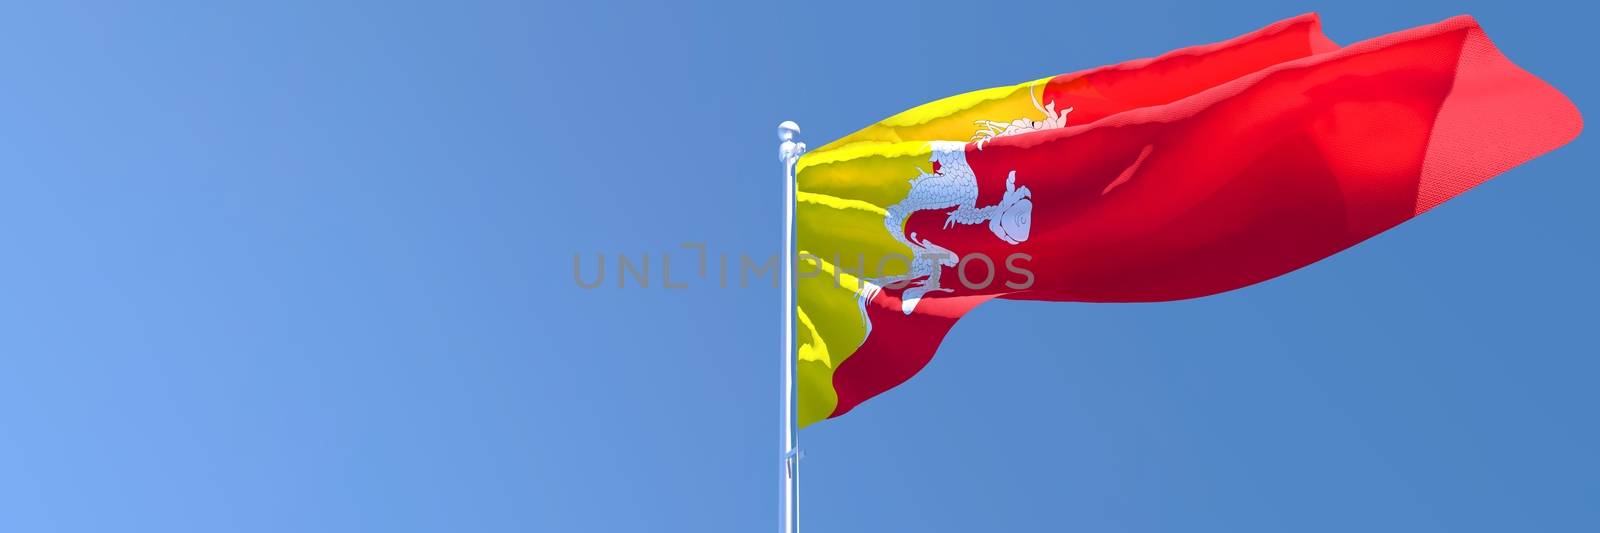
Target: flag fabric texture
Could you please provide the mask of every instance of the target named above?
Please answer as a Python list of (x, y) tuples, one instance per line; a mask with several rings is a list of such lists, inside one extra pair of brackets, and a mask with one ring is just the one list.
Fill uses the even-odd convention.
[(929, 362), (944, 335), (963, 314), (992, 299), (1094, 302), (1148, 302), (1196, 298), (1244, 287), (1311, 264), (1397, 225), (1499, 174), (1568, 142), (1581, 131), (1581, 116), (1567, 97), (1504, 57), (1471, 17), (1462, 16), (1341, 47), (1322, 35), (1318, 16), (1308, 13), (1236, 38), (1144, 59), (950, 97), (904, 111), (800, 157), (796, 172), (796, 311), (798, 418), (802, 427), (846, 412), (912, 377)]

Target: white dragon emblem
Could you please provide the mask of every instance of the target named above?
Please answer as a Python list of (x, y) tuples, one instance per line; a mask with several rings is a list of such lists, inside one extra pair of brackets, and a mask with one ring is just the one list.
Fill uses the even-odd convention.
[[(920, 284), (907, 287), (902, 294), (902, 311), (909, 316), (925, 294), (932, 292), (952, 292), (939, 284), (942, 268), (958, 266), (960, 256), (913, 232), (907, 237), (904, 224), (916, 212), (954, 208), (947, 217), (943, 226), (987, 224), (996, 237), (1012, 245), (1028, 240), (1032, 208), (1031, 191), (1025, 186), (1017, 187), (1015, 170), (1008, 174), (1004, 195), (998, 204), (980, 207), (976, 204), (979, 196), (977, 179), (966, 159), (966, 143), (957, 141), (932, 141), (931, 145), (933, 173), (922, 171), (910, 181), (911, 187), (905, 199), (887, 208), (885, 227), (893, 237), (914, 252), (906, 275), (872, 280), (864, 295), (868, 300), (886, 285), (914, 283), (914, 279), (925, 278)], [(978, 150), (995, 138), (1064, 127), (1070, 108), (1057, 113), (1054, 102), (1042, 107), (1034, 98), (1034, 106), (1046, 115), (1044, 120), (1017, 119), (1009, 123), (981, 120), (976, 122), (981, 128), (972, 136)]]

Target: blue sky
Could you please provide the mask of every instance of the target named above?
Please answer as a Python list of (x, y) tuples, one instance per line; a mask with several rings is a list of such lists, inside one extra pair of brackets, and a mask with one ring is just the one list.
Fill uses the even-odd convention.
[[(1513, 60), (1562, 90), (1584, 111), (1596, 102), (1591, 7), (1552, 2), (1119, 2), (895, 2), (550, 4), (477, 2), (291, 2), (225, 7), (201, 2), (12, 4), (0, 14), (0, 531), (757, 531), (776, 526), (777, 291), (692, 285), (688, 290), (578, 289), (571, 277), (574, 252), (660, 256), (689, 241), (729, 255), (776, 252), (781, 188), (773, 126), (796, 119), (814, 146), (928, 99), (1221, 40), (1305, 11), (1321, 11), (1328, 35), (1342, 44), (1470, 12)], [(1201, 300), (1140, 306), (996, 302), (965, 317), (921, 376), (844, 417), (805, 430), (804, 522), (809, 531), (1593, 531), (1600, 527), (1595, 322), (1597, 251), (1593, 136), (1588, 134), (1415, 220), (1326, 261), (1255, 287)]]

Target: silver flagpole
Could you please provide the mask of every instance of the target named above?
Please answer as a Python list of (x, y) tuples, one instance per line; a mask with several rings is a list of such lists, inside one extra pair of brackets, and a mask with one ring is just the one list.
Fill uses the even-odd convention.
[(781, 456), (782, 533), (797, 533), (799, 529), (799, 451), (795, 417), (795, 358), (793, 332), (794, 322), (794, 306), (793, 267), (796, 255), (794, 245), (795, 169), (798, 159), (806, 150), (805, 144), (798, 141), (799, 127), (794, 121), (784, 121), (779, 125), (780, 155), (785, 171), (785, 190), (783, 254), (780, 258), (782, 281), (782, 360), (781, 410), (782, 434)]

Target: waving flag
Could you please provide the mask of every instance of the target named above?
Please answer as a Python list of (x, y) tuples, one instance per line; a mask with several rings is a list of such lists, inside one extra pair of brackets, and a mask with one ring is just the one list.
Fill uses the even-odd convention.
[(1508, 61), (1470, 17), (1459, 17), (1340, 48), (1321, 34), (1318, 17), (1306, 14), (1221, 43), (1188, 48), (1146, 59), (945, 98), (895, 115), (799, 158), (795, 204), (796, 244), (802, 259), (796, 278), (797, 388), (801, 426), (840, 415), (910, 378), (928, 363), (945, 333), (963, 314), (992, 299), (1098, 302), (1144, 302), (1194, 298), (1248, 286), (1320, 260), (1399, 224), (1499, 174), (1574, 139), (1581, 129), (1579, 112), (1561, 93)]

